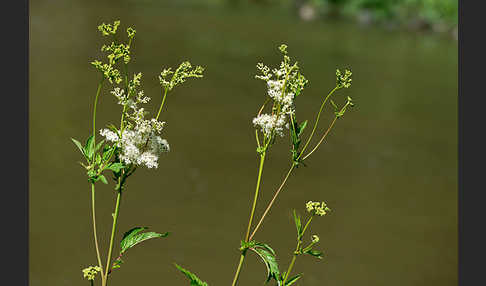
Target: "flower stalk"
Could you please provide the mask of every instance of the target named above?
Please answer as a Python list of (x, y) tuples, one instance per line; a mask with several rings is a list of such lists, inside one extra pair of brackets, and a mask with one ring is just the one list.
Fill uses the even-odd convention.
[[(167, 236), (169, 233), (143, 232), (147, 227), (135, 227), (125, 233), (120, 243), (120, 254), (112, 261), (112, 255), (115, 250), (115, 240), (122, 196), (127, 178), (133, 174), (138, 167), (157, 168), (159, 159), (162, 153), (169, 151), (168, 141), (159, 137), (166, 122), (158, 122), (168, 91), (190, 78), (200, 78), (204, 69), (199, 66), (193, 68), (189, 62), (183, 62), (173, 73), (170, 69), (164, 69), (159, 78), (164, 95), (156, 117), (151, 119), (146, 119), (147, 111), (140, 105), (148, 103), (149, 99), (140, 88), (142, 73), (135, 74), (129, 80), (128, 65), (131, 59), (130, 47), (136, 32), (132, 27), (127, 27), (128, 44), (120, 42), (115, 35), (120, 25), (120, 21), (114, 21), (112, 25), (103, 23), (97, 27), (103, 36), (107, 36), (112, 42), (102, 46), (101, 51), (107, 53), (105, 62), (96, 59), (90, 63), (101, 73), (102, 77), (98, 84), (93, 106), (92, 123), (93, 130), (83, 146), (77, 139), (71, 138), (73, 142), (82, 154), (87, 163), (80, 163), (86, 170), (88, 180), (91, 184), (91, 199), (93, 236), (96, 252), (97, 266), (90, 266), (82, 270), (84, 276), (93, 286), (96, 275), (101, 274), (101, 285), (106, 286), (112, 270), (121, 267), (123, 254), (130, 248), (148, 239)], [(97, 229), (95, 184), (99, 181), (105, 184), (109, 184), (107, 177), (112, 178), (116, 195), (115, 208), (112, 214), (112, 224), (107, 256), (104, 265), (100, 252)], [(119, 127), (108, 123), (107, 128), (99, 130), (99, 134), (105, 139), (96, 144), (97, 122), (97, 114), (102, 88), (105, 81), (113, 86), (111, 93), (122, 107)], [(164, 77), (173, 74), (169, 81)], [(119, 69), (123, 70), (122, 76)], [(105, 173), (110, 172), (110, 177)]]

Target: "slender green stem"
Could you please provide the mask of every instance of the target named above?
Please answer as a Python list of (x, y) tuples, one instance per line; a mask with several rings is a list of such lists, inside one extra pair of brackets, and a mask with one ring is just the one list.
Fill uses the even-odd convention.
[(101, 91), (102, 85), (104, 80), (104, 76), (98, 85), (98, 86), (95, 98), (93, 112), (93, 129), (92, 133), (93, 137), (93, 142), (96, 143), (95, 139), (96, 137), (96, 115), (98, 99)]
[(116, 228), (117, 220), (119, 212), (119, 207), (121, 199), (121, 195), (122, 191), (120, 187), (117, 193), (117, 197), (116, 201), (115, 210), (113, 217), (113, 222), (111, 235), (108, 253), (106, 267), (105, 274), (104, 278), (102, 282), (102, 286), (106, 286), (107, 284), (107, 280), (109, 269), (111, 262), (111, 258), (113, 247), (114, 241), (114, 237), (116, 232)]
[(252, 233), (249, 238), (249, 240), (251, 240), (262, 223), (265, 217), (269, 211), (277, 197), (282, 189), (293, 170), (295, 166), (293, 163), (283, 181), (277, 190), (272, 199), (268, 205), (266, 209)]
[(159, 117), (161, 113), (162, 109), (164, 105), (168, 90), (167, 88), (164, 89), (164, 93), (163, 97), (162, 102), (158, 111), (157, 115), (155, 119), (158, 120)]
[(318, 143), (309, 153), (302, 158), (302, 160), (304, 160), (312, 154), (320, 145), (326, 137), (330, 131), (333, 127), (338, 117), (336, 116), (333, 120), (330, 125), (326, 131), (323, 135)]
[[(260, 158), (260, 162), (258, 175), (256, 188), (255, 191), (254, 198), (250, 215), (247, 231), (245, 237), (245, 242), (248, 242), (251, 227), (253, 219), (257, 201), (258, 197), (262, 174), (264, 162), (265, 160), (266, 150), (265, 150), (261, 153)], [(235, 286), (237, 283), (242, 266), (245, 257), (245, 253), (243, 252), (240, 257), (239, 263), (231, 286)]]
[[(292, 258), (291, 262), (288, 269), (287, 270), (285, 274), (284, 281), (283, 279), (282, 285), (285, 285), (285, 283), (287, 280), (289, 276), (290, 271), (291, 272), (297, 257), (297, 254), (294, 254)], [(296, 246), (298, 247), (301, 245)]]
[(326, 97), (322, 104), (318, 113), (317, 118), (310, 136), (309, 137), (301, 152), (300, 153), (299, 158), (298, 156), (297, 160), (300, 158), (310, 142), (314, 134), (318, 124), (320, 117), (322, 111), (325, 104), (330, 97), (338, 88), (339, 87), (335, 87)]
[(296, 259), (299, 254), (300, 247), (302, 242), (302, 237), (304, 234), (308, 226), (312, 220), (313, 216), (311, 216), (307, 222), (304, 228), (300, 237), (298, 237), (297, 245), (295, 250), (290, 264), (285, 274), (282, 284), (285, 285), (285, 283), (287, 280), (290, 274), (295, 263)]
[(308, 226), (312, 220), (313, 216), (311, 216), (308, 221), (304, 227), (302, 232), (302, 236), (303, 236)]
[(102, 262), (101, 263), (101, 258), (100, 254), (98, 241), (97, 236), (96, 220), (95, 207), (95, 187), (94, 183), (91, 183), (92, 204), (92, 213), (93, 231), (94, 239), (97, 257), (99, 267), (101, 268), (101, 276), (103, 276), (104, 275)]
[(261, 179), (262, 172), (265, 159), (266, 151), (264, 151), (261, 155), (261, 157), (257, 182), (253, 203), (249, 220), (247, 231), (245, 237), (245, 241), (248, 242), (248, 240), (253, 219), (257, 201), (258, 197)]
[(258, 134), (258, 130), (255, 130), (255, 135), (258, 149), (259, 148), (261, 147), (259, 140)]
[(237, 283), (239, 276), (243, 263), (245, 256), (246, 253), (242, 253), (240, 257), (239, 263), (233, 280), (232, 285), (233, 286), (235, 286)]

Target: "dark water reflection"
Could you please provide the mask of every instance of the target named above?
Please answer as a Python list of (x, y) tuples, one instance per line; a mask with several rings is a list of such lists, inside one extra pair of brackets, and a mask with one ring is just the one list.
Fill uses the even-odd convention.
[[(146, 225), (157, 231), (172, 231), (171, 237), (135, 248), (128, 255), (122, 269), (113, 275), (112, 285), (188, 285), (187, 281), (170, 263), (175, 262), (192, 270), (211, 285), (229, 285), (237, 263), (239, 241), (245, 230), (258, 164), (250, 121), (265, 96), (264, 84), (254, 79), (256, 61), (278, 64), (277, 44), (287, 42), (291, 54), (299, 61), (310, 84), (298, 103), (300, 119), (312, 118), (322, 95), (333, 85), (335, 68), (351, 66), (354, 74), (353, 87), (340, 94), (353, 96), (357, 107), (338, 122), (326, 145), (308, 160), (308, 166), (295, 173), (256, 239), (270, 243), (277, 252), (282, 269), (288, 265), (294, 245), (294, 227), (290, 216), (292, 207), (303, 212), (306, 200), (327, 200), (333, 215), (317, 220), (310, 231), (319, 234), (326, 257), (322, 262), (307, 256), (298, 260), (294, 270), (306, 273), (300, 285), (457, 285), (457, 217), (456, 213), (457, 163), (457, 42), (428, 36), (361, 28), (347, 24), (302, 23), (287, 14), (273, 10), (205, 8), (145, 1), (31, 1), (30, 76), (30, 285), (88, 285), (82, 278), (81, 268), (95, 264), (90, 221), (90, 192), (82, 170), (77, 163), (80, 158), (69, 137), (86, 137), (90, 130), (91, 106), (98, 78), (88, 62), (98, 56), (102, 40), (95, 29), (98, 23), (120, 18), (123, 25), (133, 24), (138, 32), (134, 48), (135, 59), (131, 71), (143, 71), (145, 92), (152, 97), (152, 108), (161, 101), (156, 77), (162, 67), (174, 66), (185, 58), (207, 67), (205, 79), (190, 82), (170, 95), (163, 119), (167, 121), (165, 135), (173, 150), (164, 157), (157, 171), (140, 170), (130, 182), (122, 202), (119, 229), (123, 231), (137, 225)], [(267, 203), (288, 166), (287, 139), (272, 150), (265, 166), (261, 200)], [(110, 188), (100, 187), (98, 191), (98, 218), (103, 254), (107, 246), (114, 196)], [(266, 270), (257, 258), (249, 256), (243, 270), (241, 285), (261, 285)], [(118, 117), (118, 106), (105, 90), (100, 106), (99, 127)], [(262, 214), (264, 203), (257, 206), (257, 214)]]

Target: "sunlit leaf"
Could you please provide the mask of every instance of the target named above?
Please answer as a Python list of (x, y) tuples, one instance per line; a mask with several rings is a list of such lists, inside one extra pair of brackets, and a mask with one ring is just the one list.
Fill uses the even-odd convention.
[(116, 163), (112, 163), (105, 168), (113, 171), (116, 173), (117, 173), (122, 169), (125, 167), (123, 163), (118, 162)]
[(91, 160), (94, 153), (94, 137), (92, 134), (87, 140), (85, 145), (84, 148), (85, 153), (88, 159)]
[(107, 180), (104, 175), (100, 175), (99, 178), (104, 184), (108, 184)]
[(127, 250), (144, 241), (149, 239), (161, 237), (166, 237), (169, 233), (167, 232), (163, 234), (158, 233), (154, 232), (150, 232), (140, 233), (144, 230), (149, 229), (146, 227), (135, 227), (125, 233), (120, 244), (121, 249), (120, 254), (122, 254)]
[(104, 142), (104, 140), (101, 140), (96, 146), (94, 149), (94, 152), (97, 152), (101, 147)]
[(311, 255), (320, 259), (324, 258), (322, 256), (323, 252), (315, 250), (310, 249), (310, 250), (305, 251), (304, 253)]
[(84, 149), (81, 143), (75, 139), (73, 138), (70, 139), (73, 141), (73, 142), (78, 148), (83, 155), (84, 156), (86, 157), (86, 155), (84, 151)]
[(174, 263), (174, 264), (176, 267), (178, 269), (190, 279), (190, 285), (193, 286), (207, 286), (209, 285), (205, 282), (201, 280), (194, 274), (178, 265), (179, 264)]
[(253, 251), (262, 259), (267, 269), (267, 278), (266, 282), (269, 282), (273, 277), (277, 282), (281, 274), (280, 273), (278, 267), (274, 250), (269, 246), (267, 244), (261, 243), (257, 243), (254, 247), (250, 248)]

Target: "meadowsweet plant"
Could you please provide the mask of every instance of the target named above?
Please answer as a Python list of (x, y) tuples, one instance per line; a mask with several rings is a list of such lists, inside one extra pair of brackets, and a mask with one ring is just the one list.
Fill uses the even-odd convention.
[[(146, 240), (161, 237), (166, 237), (168, 233), (147, 232), (147, 227), (136, 226), (125, 232), (121, 238), (118, 256), (113, 260), (114, 241), (117, 234), (117, 223), (122, 195), (126, 190), (127, 179), (134, 174), (138, 168), (143, 167), (150, 169), (156, 169), (163, 154), (170, 151), (169, 142), (161, 137), (165, 122), (159, 120), (168, 92), (175, 87), (183, 83), (190, 78), (199, 78), (203, 76), (203, 68), (199, 66), (194, 67), (188, 62), (183, 62), (174, 71), (170, 68), (164, 69), (158, 77), (161, 87), (161, 103), (155, 116), (151, 117), (144, 106), (150, 99), (141, 88), (142, 73), (129, 73), (129, 64), (132, 58), (131, 48), (137, 31), (129, 26), (126, 30), (126, 42), (119, 41), (124, 36), (119, 34), (120, 22), (115, 20), (113, 24), (102, 24), (97, 27), (102, 35), (108, 39), (108, 43), (101, 46), (101, 51), (107, 55), (105, 60), (95, 60), (91, 63), (100, 75), (100, 79), (94, 100), (92, 119), (92, 132), (83, 145), (76, 139), (72, 139), (84, 158), (85, 162), (80, 162), (86, 173), (88, 181), (91, 186), (91, 198), (93, 233), (97, 264), (83, 269), (83, 276), (93, 285), (99, 273), (102, 286), (107, 285), (108, 279), (115, 269), (120, 268), (123, 262), (122, 258), (128, 249)], [(99, 182), (113, 185), (115, 200), (115, 208), (112, 214), (112, 226), (108, 252), (103, 263), (97, 236), (95, 205), (95, 186)], [(97, 106), (100, 98), (107, 96), (111, 100), (115, 100), (120, 106), (120, 118), (116, 118), (98, 131), (96, 127)], [(102, 96), (102, 89), (105, 84), (112, 90), (108, 93)], [(101, 139), (97, 143), (97, 136)]]
[[(309, 216), (304, 225), (294, 209), (294, 219), (297, 230), (297, 247), (292, 253), (292, 258), (286, 271), (280, 272), (275, 252), (268, 244), (254, 240), (256, 234), (291, 174), (295, 169), (304, 164), (305, 160), (318, 149), (337, 121), (353, 103), (351, 98), (340, 99), (334, 98), (335, 92), (341, 89), (351, 87), (352, 73), (348, 70), (336, 70), (336, 84), (328, 94), (324, 96), (309, 136), (304, 140), (303, 133), (309, 120), (297, 121), (295, 102), (297, 98), (302, 96), (303, 91), (308, 82), (302, 73), (297, 62), (292, 62), (287, 50), (287, 46), (283, 44), (279, 48), (283, 58), (279, 66), (272, 69), (262, 63), (256, 64), (260, 74), (255, 77), (266, 82), (267, 96), (252, 122), (255, 128), (256, 151), (260, 158), (255, 192), (251, 203), (249, 219), (245, 234), (240, 244), (240, 257), (231, 286), (237, 285), (248, 250), (258, 255), (264, 263), (267, 269), (267, 282), (274, 279), (278, 285), (288, 286), (294, 283), (300, 278), (301, 274), (290, 276), (297, 257), (304, 254), (322, 258), (322, 252), (313, 248), (319, 241), (319, 236), (314, 234), (308, 239), (304, 241), (304, 235), (314, 217), (324, 216), (330, 211), (325, 202), (317, 202), (309, 201), (306, 205)], [(288, 134), (290, 142), (290, 167), (264, 212), (254, 227), (255, 210), (257, 205), (265, 159), (272, 146), (284, 137)], [(323, 131), (318, 131), (318, 124), (327, 102), (333, 110), (333, 118), (329, 126)], [(177, 265), (175, 266), (190, 279), (192, 285), (208, 285), (191, 272)], [(312, 140), (318, 133), (320, 138), (317, 142), (311, 145)]]

